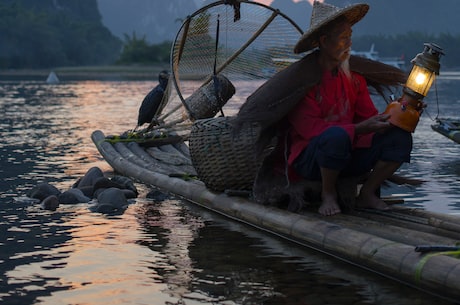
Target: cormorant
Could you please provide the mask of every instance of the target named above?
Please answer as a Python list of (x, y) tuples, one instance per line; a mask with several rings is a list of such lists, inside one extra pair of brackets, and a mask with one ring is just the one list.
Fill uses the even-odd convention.
[(158, 78), (159, 84), (148, 93), (143, 100), (141, 105), (139, 109), (138, 120), (136, 129), (145, 123), (151, 123), (158, 109), (161, 104), (167, 85), (168, 85), (169, 75), (168, 71), (164, 70), (159, 73)]

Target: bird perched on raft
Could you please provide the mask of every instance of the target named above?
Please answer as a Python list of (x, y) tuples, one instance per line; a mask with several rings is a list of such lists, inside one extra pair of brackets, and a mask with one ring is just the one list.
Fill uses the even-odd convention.
[(167, 85), (168, 85), (169, 75), (168, 71), (164, 70), (159, 73), (158, 78), (159, 84), (155, 87), (145, 96), (139, 109), (137, 126), (136, 126), (135, 130), (147, 122), (150, 125), (146, 128), (148, 130), (152, 127), (155, 122), (153, 121), (162, 103)]

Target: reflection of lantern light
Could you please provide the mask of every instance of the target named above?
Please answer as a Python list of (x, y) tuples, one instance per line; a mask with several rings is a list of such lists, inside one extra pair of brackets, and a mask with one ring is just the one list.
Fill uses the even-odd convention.
[(444, 54), (440, 47), (432, 43), (425, 43), (423, 53), (419, 53), (412, 61), (413, 67), (407, 81), (403, 91), (403, 95), (398, 101), (394, 101), (387, 106), (385, 113), (390, 114), (389, 122), (392, 124), (410, 132), (414, 131), (419, 120), (420, 115), (423, 109), (423, 105), (422, 100), (427, 94), (436, 76), (439, 75), (440, 63), (439, 65), (440, 56)]

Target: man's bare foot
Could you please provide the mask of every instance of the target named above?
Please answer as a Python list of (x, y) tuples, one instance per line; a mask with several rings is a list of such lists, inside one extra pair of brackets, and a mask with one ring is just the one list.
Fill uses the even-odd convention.
[(390, 208), (385, 202), (374, 194), (366, 194), (360, 193), (356, 200), (356, 207), (361, 208), (367, 208), (381, 210), (389, 210)]
[(333, 196), (323, 196), (322, 201), (322, 203), (319, 208), (318, 211), (321, 215), (328, 216), (330, 216), (341, 213), (341, 210), (337, 202), (337, 199)]

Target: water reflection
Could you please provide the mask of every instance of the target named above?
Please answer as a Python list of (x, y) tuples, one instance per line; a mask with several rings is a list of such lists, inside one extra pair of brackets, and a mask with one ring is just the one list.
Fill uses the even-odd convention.
[(58, 213), (51, 213), (28, 206), (21, 211), (27, 215), (5, 216), (11, 225), (5, 235), (7, 240), (2, 246), (2, 283), (0, 289), (2, 304), (30, 304), (40, 302), (47, 304), (285, 304), (382, 304), (390, 302), (394, 304), (432, 304), (433, 298), (343, 264), (237, 223), (231, 222), (179, 200), (168, 200), (158, 203), (147, 200), (140, 200), (120, 216), (110, 217), (88, 212), (85, 205), (66, 207)]
[[(188, 285), (178, 290), (176, 285), (168, 285), (173, 294), (179, 292), (186, 305), (191, 300), (204, 304), (358, 304), (362, 303), (377, 304), (395, 303), (400, 304), (430, 304), (434, 299), (418, 292), (408, 290), (396, 284), (351, 268), (347, 265), (331, 260), (312, 251), (301, 249), (292, 244), (267, 235), (242, 224), (228, 221), (221, 217), (185, 203), (182, 208), (186, 215), (198, 215), (206, 225), (196, 226), (193, 230), (195, 238), (188, 242), (188, 255), (192, 265), (176, 265), (175, 273), (185, 275), (190, 281)], [(169, 283), (169, 277), (165, 275), (164, 280)], [(182, 271), (179, 266), (185, 267)]]
[[(2, 174), (9, 183), (1, 187), (2, 193), (8, 193), (12, 196), (23, 190), (16, 188), (17, 183), (12, 183), (16, 178), (28, 180), (32, 177), (50, 182), (55, 181), (67, 188), (75, 178), (83, 174), (91, 165), (99, 162), (106, 170), (110, 169), (101, 159), (90, 139), (91, 131), (97, 129), (112, 130), (120, 133), (135, 126), (138, 100), (142, 98), (144, 90), (148, 90), (148, 82), (137, 83), (119, 82), (86, 82), (64, 83), (56, 85), (49, 85), (37, 82), (13, 83), (6, 83), (0, 85), (1, 110), (5, 114), (0, 120), (0, 125), (3, 137), (0, 147), (2, 154), (1, 166)], [(134, 114), (128, 117), (124, 111)], [(30, 187), (31, 183), (27, 183), (26, 187)]]
[(31, 206), (26, 203), (17, 203), (7, 206), (2, 202), (0, 213), (0, 227), (2, 239), (0, 245), (1, 249), (0, 254), (0, 298), (3, 304), (32, 304), (37, 296), (49, 294), (53, 291), (66, 288), (59, 285), (59, 276), (51, 272), (43, 272), (41, 271), (54, 269), (64, 265), (69, 253), (59, 250), (70, 238), (64, 231), (68, 228), (62, 219), (63, 212), (50, 213), (42, 210), (35, 206)]
[(154, 268), (162, 278), (162, 279), (168, 286), (168, 292), (172, 297), (180, 299), (184, 295), (190, 292), (190, 288), (194, 266), (189, 251), (190, 244), (198, 237), (198, 229), (205, 225), (199, 217), (191, 214), (181, 206), (181, 202), (176, 200), (167, 200), (151, 205), (143, 205), (137, 209), (136, 216), (146, 235), (153, 235), (157, 238), (148, 242), (142, 241), (143, 245), (148, 246), (150, 249), (160, 251), (166, 259), (167, 263), (163, 265), (159, 265), (157, 261), (152, 262)]
[[(159, 202), (143, 199), (149, 187), (139, 184), (140, 196), (121, 216), (107, 216), (89, 212), (86, 205), (62, 206), (55, 212), (43, 211), (37, 206), (13, 200), (39, 182), (48, 182), (63, 190), (68, 188), (91, 167), (97, 166), (108, 172), (112, 170), (101, 158), (90, 139), (91, 132), (96, 129), (115, 134), (134, 128), (137, 120), (137, 110), (144, 96), (156, 82), (107, 82), (91, 81), (62, 83), (55, 85), (30, 82), (0, 82), (0, 129), (2, 136), (0, 143), (0, 234), (0, 301), (4, 304), (30, 304), (41, 302), (48, 304), (304, 304), (415, 304), (443, 303), (418, 292), (371, 275), (320, 255), (219, 217), (176, 199)], [(408, 206), (418, 206), (440, 212), (452, 213), (460, 211), (460, 170), (459, 145), (431, 130), (429, 115), (423, 115), (415, 133), (412, 162), (401, 169), (402, 175), (427, 180), (418, 188), (391, 185), (383, 191), (404, 197)], [(460, 111), (458, 83), (445, 79), (438, 82), (439, 111), (446, 117), (456, 117)], [(236, 83), (237, 94), (224, 109), (226, 114), (235, 114), (238, 104), (261, 83), (248, 84)], [(428, 100), (430, 114), (436, 115), (436, 98), (432, 95)]]

